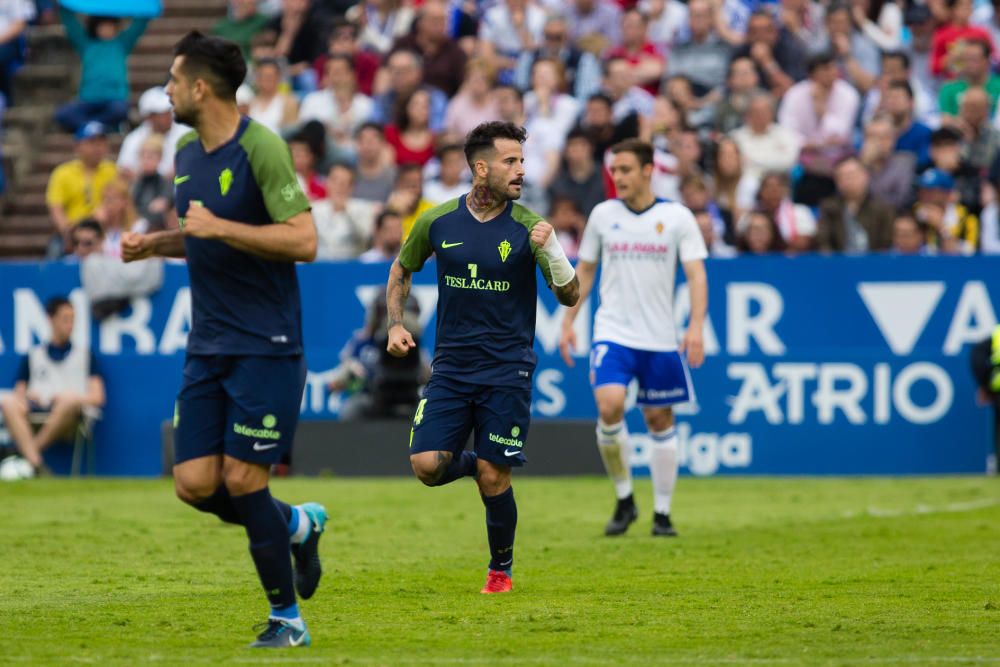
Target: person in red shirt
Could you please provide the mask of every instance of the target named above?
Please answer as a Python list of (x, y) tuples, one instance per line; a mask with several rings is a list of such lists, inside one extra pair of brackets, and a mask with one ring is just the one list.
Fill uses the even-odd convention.
[(395, 109), (394, 123), (385, 127), (385, 139), (394, 150), (397, 165), (412, 163), (423, 166), (435, 156), (435, 136), (430, 127), (430, 93), (425, 89), (420, 88), (400, 98)]
[(633, 79), (632, 83), (643, 88), (655, 96), (658, 92), (660, 81), (665, 71), (666, 64), (665, 59), (657, 47), (648, 40), (648, 24), (646, 16), (636, 9), (630, 9), (622, 15), (622, 44), (613, 48), (605, 55), (606, 59), (620, 58), (628, 61)]
[(951, 52), (954, 45), (962, 41), (981, 41), (990, 45), (990, 52), (994, 53), (994, 44), (989, 31), (981, 26), (971, 25), (970, 21), (973, 11), (973, 0), (946, 0), (947, 12), (950, 20), (936, 29), (933, 37), (931, 51), (931, 71), (936, 77), (952, 78), (956, 73), (950, 60)]
[(358, 29), (356, 25), (341, 16), (333, 20), (328, 42), (328, 52), (318, 57), (314, 62), (313, 66), (318, 80), (322, 81), (325, 74), (325, 66), (329, 56), (340, 55), (348, 55), (353, 59), (358, 90), (365, 95), (372, 97), (375, 77), (380, 65), (380, 57), (376, 54), (362, 49), (357, 39)]
[(316, 172), (316, 165), (323, 159), (325, 151), (325, 131), (320, 124), (315, 121), (311, 121), (295, 134), (289, 138), (287, 142), (292, 156), (294, 169), (300, 185), (310, 201), (318, 201), (326, 198), (327, 194), (326, 186), (322, 176)]

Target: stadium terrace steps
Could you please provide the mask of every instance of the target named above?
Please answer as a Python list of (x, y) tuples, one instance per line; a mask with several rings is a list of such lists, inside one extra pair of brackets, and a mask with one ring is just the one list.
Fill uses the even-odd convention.
[[(7, 170), (8, 186), (6, 195), (0, 202), (0, 257), (41, 257), (53, 231), (44, 202), (44, 194), (52, 168), (73, 157), (73, 136), (59, 131), (53, 119), (56, 108), (71, 99), (77, 90), (79, 60), (65, 36), (62, 24), (32, 27), (28, 34), (29, 52), (28, 62), (17, 74), (14, 82), (17, 105), (7, 110), (3, 119), (4, 164)], [(147, 88), (165, 83), (175, 43), (191, 29), (207, 31), (227, 12), (227, 0), (168, 0), (164, 17), (153, 20), (129, 59), (130, 101), (133, 109), (141, 93)], [(111, 147), (115, 156), (121, 143), (121, 137), (112, 136)]]

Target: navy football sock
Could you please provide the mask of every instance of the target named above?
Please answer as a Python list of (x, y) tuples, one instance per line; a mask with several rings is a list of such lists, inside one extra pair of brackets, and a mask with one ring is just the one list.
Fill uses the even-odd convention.
[(276, 498), (272, 496), (272, 500), (279, 510), (287, 523), (291, 522), (293, 510), (291, 506)]
[(501, 494), (489, 497), (482, 495), (482, 500), (486, 508), (486, 524), (491, 556), (489, 569), (503, 571), (509, 575), (512, 569), (514, 540), (517, 520), (517, 509), (512, 487)]
[(453, 457), (440, 479), (430, 486), (442, 486), (464, 477), (469, 476), (474, 476), (476, 472), (478, 457), (474, 452), (463, 451), (457, 457)]
[(236, 509), (229, 494), (228, 490), (224, 485), (220, 485), (213, 494), (213, 495), (199, 502), (191, 505), (200, 511), (213, 514), (225, 522), (231, 523), (239, 525), (243, 525), (243, 521)]
[(251, 555), (272, 609), (283, 609), (296, 605), (287, 521), (271, 496), (269, 489), (265, 488), (242, 496), (233, 496), (232, 501), (243, 520), (249, 540)]

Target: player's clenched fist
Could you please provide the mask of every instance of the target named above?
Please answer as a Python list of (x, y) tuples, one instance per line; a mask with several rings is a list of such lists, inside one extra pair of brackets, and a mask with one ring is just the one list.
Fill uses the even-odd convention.
[(124, 262), (130, 262), (145, 259), (153, 255), (153, 251), (152, 244), (147, 236), (138, 233), (130, 232), (124, 232), (121, 237), (121, 244), (122, 258)]
[(387, 351), (394, 356), (399, 357), (403, 357), (407, 355), (410, 349), (415, 348), (416, 345), (410, 332), (402, 324), (397, 324), (389, 329), (389, 335), (387, 347)]
[(192, 201), (189, 206), (182, 229), (185, 234), (191, 236), (198, 238), (213, 238), (217, 236), (218, 224), (218, 218), (208, 209), (202, 206), (200, 202)]
[(553, 227), (545, 221), (538, 221), (533, 227), (530, 234), (530, 240), (539, 246), (544, 246), (552, 234), (553, 232)]

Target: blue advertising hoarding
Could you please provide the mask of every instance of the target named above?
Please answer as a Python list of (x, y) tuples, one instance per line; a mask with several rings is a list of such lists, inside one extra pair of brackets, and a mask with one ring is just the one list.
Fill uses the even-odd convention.
[[(707, 361), (692, 373), (698, 403), (678, 409), (682, 465), (693, 474), (915, 474), (983, 472), (989, 444), (989, 414), (975, 405), (975, 390), (968, 366), (968, 344), (990, 334), (1000, 302), (1000, 258), (813, 257), (742, 258), (708, 262), (710, 305), (705, 334)], [(163, 289), (149, 298), (135, 300), (129, 312), (92, 325), (75, 266), (56, 264), (3, 264), (0, 273), (0, 389), (12, 385), (20, 355), (46, 335), (45, 298), (68, 292), (79, 307), (75, 342), (95, 347), (108, 388), (108, 403), (97, 431), (99, 473), (118, 475), (152, 475), (160, 473), (160, 423), (169, 418), (180, 379), (186, 335), (190, 325), (190, 294), (184, 265), (168, 265)], [(333, 263), (300, 266), (309, 375), (302, 404), (302, 419), (335, 419), (342, 397), (325, 388), (342, 346), (363, 321), (365, 306), (383, 289), (389, 266)], [(540, 291), (535, 342), (539, 358), (532, 408), (535, 419), (594, 419), (596, 414), (586, 375), (592, 303), (577, 320), (578, 364), (568, 369), (557, 353), (561, 313), (552, 294)], [(432, 344), (437, 287), (430, 267), (415, 276), (413, 294), (421, 303), (428, 347)], [(642, 468), (646, 454), (639, 413), (633, 410), (629, 417), (636, 447), (633, 463)], [(678, 286), (676, 314), (683, 320), (689, 301), (685, 285)]]

